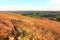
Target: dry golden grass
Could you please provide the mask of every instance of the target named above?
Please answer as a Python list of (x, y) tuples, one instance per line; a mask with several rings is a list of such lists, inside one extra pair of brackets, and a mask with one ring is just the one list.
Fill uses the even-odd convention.
[[(17, 39), (19, 39), (19, 40), (55, 40), (55, 39), (58, 40), (58, 38), (60, 38), (60, 22), (54, 21), (53, 20), (50, 20), (46, 18), (33, 18), (33, 17), (27, 17), (27, 16), (23, 16), (18, 14), (15, 14), (11, 12), (0, 12), (0, 28), (2, 28), (2, 30), (0, 30), (1, 33), (0, 33), (0, 38), (7, 38), (7, 37), (11, 38), (9, 40), (15, 40), (14, 37), (17, 37)], [(13, 30), (13, 35), (12, 35), (12, 30)], [(55, 37), (56, 35), (59, 35), (59, 36)], [(9, 30), (9, 32), (6, 31)], [(24, 34), (24, 32), (26, 33)], [(18, 35), (18, 34), (20, 34)], [(3, 35), (3, 37), (2, 36)], [(24, 36), (24, 35), (26, 35)], [(3, 27), (3, 28), (2, 27)], [(7, 37), (6, 37), (7, 36)], [(12, 38), (12, 39), (11, 39)]]

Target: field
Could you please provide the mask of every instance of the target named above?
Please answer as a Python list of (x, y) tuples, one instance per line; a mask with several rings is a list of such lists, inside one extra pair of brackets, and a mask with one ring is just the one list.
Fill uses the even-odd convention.
[(33, 12), (35, 11), (31, 12), (32, 11), (27, 12), (23, 11), (25, 12), (15, 11), (11, 11), (13, 12), (0, 12), (0, 40), (60, 40), (60, 12), (53, 12), (49, 11), (51, 12), (44, 11), (46, 12), (41, 11), (39, 12), (40, 11), (36, 12), (38, 11)]
[(43, 17), (48, 18), (52, 20), (57, 19), (55, 20), (60, 21), (60, 11), (14, 11), (14, 13), (21, 14), (25, 16), (36, 17)]

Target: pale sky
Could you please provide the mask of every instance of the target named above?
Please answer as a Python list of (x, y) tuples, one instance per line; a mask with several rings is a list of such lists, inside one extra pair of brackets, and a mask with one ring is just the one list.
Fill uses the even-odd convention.
[(47, 10), (47, 11), (51, 10), (56, 11), (60, 11), (60, 0), (0, 0), (0, 11), (8, 11), (21, 10)]

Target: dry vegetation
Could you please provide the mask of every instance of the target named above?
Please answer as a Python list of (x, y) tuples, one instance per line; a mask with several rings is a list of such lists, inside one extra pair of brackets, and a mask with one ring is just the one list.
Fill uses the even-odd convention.
[(54, 21), (55, 20), (50, 20), (46, 18), (36, 18), (24, 16), (17, 14), (15, 14), (11, 12), (0, 12), (0, 40), (60, 40), (60, 22)]

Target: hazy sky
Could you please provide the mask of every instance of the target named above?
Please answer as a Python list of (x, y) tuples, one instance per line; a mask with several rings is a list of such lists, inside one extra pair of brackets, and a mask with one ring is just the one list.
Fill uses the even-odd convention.
[(0, 10), (60, 10), (60, 0), (0, 0)]

